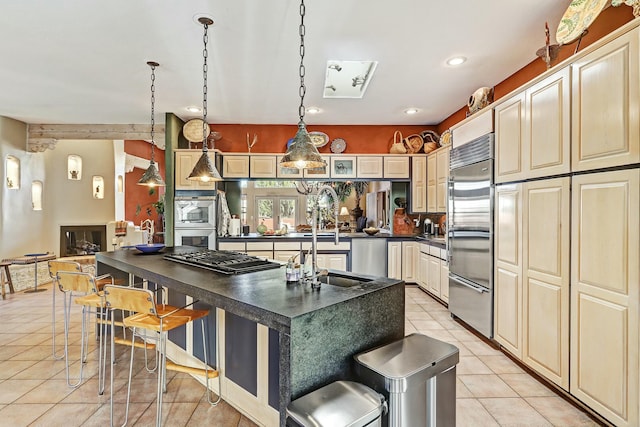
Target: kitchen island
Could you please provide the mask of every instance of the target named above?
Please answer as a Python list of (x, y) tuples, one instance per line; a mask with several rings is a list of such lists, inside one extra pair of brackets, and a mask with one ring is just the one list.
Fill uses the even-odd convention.
[[(316, 291), (301, 283), (286, 284), (284, 268), (230, 276), (166, 260), (163, 254), (193, 250), (189, 247), (167, 248), (160, 254), (142, 254), (133, 249), (96, 254), (98, 273), (109, 272), (117, 276), (127, 274), (132, 282), (142, 280), (165, 287), (174, 292), (190, 297), (217, 309), (222, 315), (215, 324), (216, 332), (225, 337), (220, 339), (220, 359), (214, 363), (221, 371), (221, 396), (260, 424), (285, 426), (286, 406), (291, 400), (338, 379), (353, 379), (353, 355), (368, 349), (394, 341), (404, 336), (404, 281), (380, 277), (361, 277), (348, 287), (323, 284), (320, 290)], [(262, 338), (258, 337), (258, 348), (264, 347), (265, 352), (253, 354), (251, 348), (256, 347), (253, 329), (264, 332)], [(237, 366), (241, 360), (257, 360), (257, 366)], [(265, 416), (269, 406), (275, 409), (275, 422)], [(257, 378), (246, 378), (246, 372), (254, 372)], [(252, 354), (248, 359), (242, 355), (247, 351)], [(255, 402), (244, 402), (254, 396)]]

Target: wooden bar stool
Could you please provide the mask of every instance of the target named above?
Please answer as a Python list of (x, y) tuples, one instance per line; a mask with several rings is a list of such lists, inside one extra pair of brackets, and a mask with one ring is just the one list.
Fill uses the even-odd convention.
[[(65, 334), (64, 353), (67, 383), (69, 387), (77, 387), (81, 384), (83, 375), (83, 368), (86, 361), (88, 349), (88, 342), (90, 315), (94, 312), (97, 316), (97, 324), (103, 326), (97, 333), (99, 334), (99, 352), (98, 369), (99, 373), (98, 386), (100, 395), (104, 390), (104, 359), (106, 355), (106, 344), (105, 346), (107, 324), (105, 320), (106, 308), (103, 292), (99, 292), (96, 283), (96, 278), (89, 273), (59, 270), (55, 276), (60, 290), (64, 293), (64, 328)], [(80, 345), (80, 368), (77, 382), (72, 383), (70, 377), (70, 370), (68, 338), (71, 306), (71, 301), (82, 306), (81, 340)]]
[(8, 261), (0, 261), (0, 284), (2, 299), (6, 299), (5, 284), (8, 284), (9, 288), (9, 291), (12, 295), (15, 291), (13, 286), (10, 272), (9, 267), (12, 263)]
[[(109, 311), (117, 309), (130, 311), (136, 313), (123, 319), (124, 326), (132, 329), (131, 350), (125, 419), (123, 425), (127, 424), (130, 397), (134, 352), (134, 342), (136, 337), (143, 339), (151, 338), (155, 340), (158, 360), (157, 399), (156, 426), (160, 426), (162, 421), (162, 404), (163, 394), (166, 390), (166, 369), (195, 374), (201, 374), (205, 376), (207, 399), (212, 406), (217, 405), (221, 399), (220, 392), (216, 401), (212, 400), (208, 379), (218, 377), (218, 371), (209, 367), (207, 356), (207, 339), (205, 331), (205, 320), (210, 310), (199, 310), (186, 308), (196, 302), (180, 308), (162, 304), (156, 305), (154, 293), (150, 290), (139, 288), (106, 285), (104, 289), (104, 297)], [(184, 325), (200, 319), (204, 349), (204, 368), (195, 368), (176, 364), (166, 360), (166, 348), (167, 332)], [(113, 386), (115, 353), (114, 346), (114, 321), (111, 315), (111, 376), (110, 419), (113, 426)]]

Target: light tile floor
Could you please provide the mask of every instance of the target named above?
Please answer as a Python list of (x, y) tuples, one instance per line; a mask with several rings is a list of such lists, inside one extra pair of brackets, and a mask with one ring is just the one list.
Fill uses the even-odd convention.
[[(45, 285), (46, 292), (8, 294), (6, 300), (0, 300), (0, 426), (101, 426), (109, 422), (109, 383), (103, 396), (97, 395), (97, 345), (92, 335), (84, 383), (74, 390), (66, 386), (64, 361), (53, 361), (51, 342), (51, 285)], [(457, 367), (457, 425), (466, 427), (487, 426), (595, 426), (599, 424), (528, 374), (502, 353), (488, 345), (450, 318), (446, 308), (416, 287), (406, 287), (406, 334), (418, 332), (452, 343), (460, 349), (460, 361)], [(203, 386), (188, 375), (168, 372), (167, 392), (164, 398), (163, 423), (168, 426), (185, 426), (248, 427), (256, 425), (225, 402), (212, 409), (207, 402)], [(139, 426), (153, 425), (155, 420), (155, 375), (146, 373), (141, 352), (137, 355), (128, 425)], [(122, 421), (129, 350), (119, 346), (117, 356), (123, 367), (118, 373), (114, 383), (116, 420)], [(80, 337), (79, 316), (75, 315), (71, 328), (71, 349), (77, 349)], [(58, 319), (62, 319), (61, 298), (57, 298)], [(77, 373), (78, 361), (71, 365), (72, 374)], [(63, 335), (59, 329), (58, 344), (62, 345)], [(78, 350), (73, 350), (70, 357), (78, 359)]]

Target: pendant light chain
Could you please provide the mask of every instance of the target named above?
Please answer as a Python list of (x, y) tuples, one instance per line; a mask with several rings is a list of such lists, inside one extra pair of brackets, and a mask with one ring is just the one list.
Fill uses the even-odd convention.
[(208, 89), (207, 85), (208, 65), (207, 61), (208, 55), (207, 42), (208, 44), (208, 23), (205, 21), (204, 26), (203, 45), (204, 43), (203, 56), (204, 60), (203, 65), (203, 152), (208, 152), (207, 135), (207, 129), (208, 125), (207, 120), (207, 101)]
[(155, 70), (156, 66), (152, 63), (150, 66), (152, 71), (151, 76), (151, 128), (150, 132), (151, 136), (151, 162), (155, 161), (154, 160), (154, 153), (155, 143), (154, 139), (155, 131), (154, 133), (155, 123)]
[(299, 48), (300, 58), (299, 74), (300, 80), (299, 94), (300, 98), (299, 113), (300, 122), (304, 121), (305, 110), (304, 103), (304, 99), (306, 92), (306, 88), (304, 80), (305, 75), (305, 71), (304, 61), (305, 51), (304, 38), (306, 29), (304, 24), (304, 20), (306, 9), (305, 10), (304, 0), (301, 0), (300, 9), (299, 8), (300, 16), (299, 34), (300, 36), (300, 44)]

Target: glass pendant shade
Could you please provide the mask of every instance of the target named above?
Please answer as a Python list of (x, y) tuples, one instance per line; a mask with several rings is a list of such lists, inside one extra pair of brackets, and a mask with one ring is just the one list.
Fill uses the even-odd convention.
[(206, 182), (213, 181), (218, 181), (222, 180), (221, 176), (213, 164), (207, 152), (205, 150), (202, 154), (198, 161), (194, 167), (191, 173), (186, 179), (190, 180)]
[(166, 185), (157, 168), (155, 163), (152, 159), (149, 166), (140, 179), (137, 183), (139, 185), (144, 185), (152, 187), (159, 186), (164, 186)]
[(301, 121), (298, 125), (299, 128), (294, 138), (292, 143), (280, 162), (281, 167), (303, 169), (314, 169), (326, 167), (326, 163), (322, 158), (316, 147), (314, 146), (308, 133), (305, 124)]

